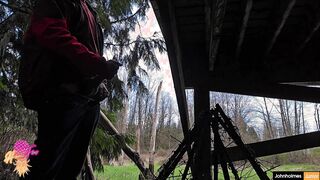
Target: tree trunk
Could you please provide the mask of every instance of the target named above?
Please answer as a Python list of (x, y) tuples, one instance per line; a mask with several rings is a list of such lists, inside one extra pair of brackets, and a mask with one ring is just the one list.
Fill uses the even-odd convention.
[(172, 112), (173, 114), (172, 109), (172, 102), (170, 102), (169, 106), (168, 117), (168, 121), (167, 125), (169, 137), (170, 137), (168, 141), (168, 148), (170, 151), (171, 147), (171, 130), (172, 116)]
[[(128, 109), (129, 105), (128, 101), (125, 101), (124, 104), (124, 108), (121, 110), (119, 118), (118, 118), (120, 123), (119, 126), (120, 130), (119, 128), (120, 134), (125, 134), (127, 129), (128, 112)], [(119, 158), (119, 164), (122, 165), (124, 164), (124, 153), (122, 150)]]
[(295, 135), (299, 134), (299, 128), (300, 124), (298, 119), (299, 119), (297, 106), (297, 102), (295, 100), (294, 103), (294, 122), (295, 120), (294, 124), (295, 128), (294, 126), (294, 134), (297, 134)]
[(316, 104), (314, 105), (315, 109), (314, 115), (315, 119), (316, 125), (317, 130), (320, 130), (320, 117), (318, 104)]
[(160, 82), (160, 83), (157, 90), (156, 98), (155, 107), (152, 120), (152, 125), (150, 141), (149, 158), (149, 169), (153, 174), (154, 172), (154, 159), (156, 143), (156, 137), (157, 119), (157, 114), (159, 98), (162, 86), (162, 82)]
[(264, 99), (264, 103), (266, 112), (266, 117), (267, 115), (266, 120), (266, 127), (269, 133), (271, 139), (273, 139), (275, 136), (275, 134), (274, 134), (272, 125), (269, 111), (267, 106), (266, 99), (267, 98), (262, 98)]
[(138, 122), (136, 132), (136, 137), (137, 141), (136, 146), (136, 150), (140, 155), (141, 151), (141, 140), (142, 124), (142, 108), (141, 97), (137, 97), (138, 101), (138, 120), (137, 120)]
[[(130, 108), (131, 113), (130, 114), (129, 123), (130, 125), (134, 125), (135, 123), (136, 108), (137, 104), (137, 99), (136, 99), (133, 105), (133, 109), (132, 112)], [(138, 97), (137, 93), (136, 96), (137, 97)]]
[(279, 99), (280, 114), (281, 116), (282, 124), (283, 128), (283, 132), (284, 136), (287, 136), (287, 129), (285, 117), (286, 119), (286, 117), (284, 109), (282, 100)]
[(302, 116), (300, 117), (302, 117), (303, 129), (303, 133), (306, 133), (305, 121), (304, 114), (304, 106), (302, 102), (301, 111)]
[(288, 100), (285, 100), (285, 105), (286, 113), (287, 119), (286, 117), (287, 122), (286, 123), (287, 125), (288, 135), (291, 135), (289, 136), (293, 135), (292, 128), (291, 124), (290, 117), (289, 109)]

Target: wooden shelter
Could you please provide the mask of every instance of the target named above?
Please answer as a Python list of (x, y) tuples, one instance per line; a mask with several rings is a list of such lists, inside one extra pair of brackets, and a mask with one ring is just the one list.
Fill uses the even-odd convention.
[[(169, 59), (184, 133), (186, 136), (190, 128), (187, 109), (185, 90), (189, 88), (194, 89), (195, 117), (198, 117), (200, 112), (204, 110), (209, 110), (209, 92), (214, 91), (295, 100), (320, 103), (320, 89), (316, 86), (320, 85), (320, 29), (320, 1), (316, 0), (151, 0), (152, 5), (166, 42)], [(313, 147), (320, 146), (320, 131), (311, 134), (301, 135), (295, 138), (294, 137), (266, 142), (273, 149), (261, 148), (260, 144), (254, 144), (253, 149), (263, 155), (268, 155)], [(305, 142), (292, 143), (297, 138), (307, 138)], [(236, 148), (229, 150), (237, 154)], [(280, 144), (286, 143), (282, 146), (276, 146)], [(238, 160), (242, 158), (238, 157), (234, 158)]]

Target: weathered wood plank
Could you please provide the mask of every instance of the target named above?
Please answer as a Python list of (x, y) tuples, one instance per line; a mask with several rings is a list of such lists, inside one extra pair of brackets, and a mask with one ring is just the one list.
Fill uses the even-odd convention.
[(320, 27), (320, 17), (314, 25), (310, 32), (306, 37), (299, 47), (297, 53), (300, 53), (310, 41), (316, 32), (317, 32)]
[(249, 19), (251, 10), (252, 8), (252, 4), (253, 4), (252, 0), (246, 0), (246, 3), (244, 13), (242, 20), (241, 26), (240, 28), (239, 35), (237, 43), (235, 59), (237, 61), (239, 58), (241, 51), (242, 46), (244, 39), (244, 38), (246, 31)]
[[(316, 147), (320, 147), (320, 131), (315, 131), (317, 132), (314, 132), (298, 135), (281, 138), (265, 141), (255, 143), (247, 144), (247, 147), (254, 151), (254, 153), (256, 157), (260, 157), (278, 154), (305, 149)], [(234, 161), (242, 160), (246, 159), (246, 155), (242, 152), (238, 146), (234, 147), (227, 148), (227, 152), (231, 160)]]
[(266, 48), (265, 55), (268, 55), (272, 49), (275, 43), (283, 28), (290, 14), (290, 13), (294, 6), (296, 2), (296, 0), (287, 0), (288, 2), (286, 9), (284, 10), (282, 15), (280, 19), (276, 28), (276, 29), (271, 37), (271, 38)]

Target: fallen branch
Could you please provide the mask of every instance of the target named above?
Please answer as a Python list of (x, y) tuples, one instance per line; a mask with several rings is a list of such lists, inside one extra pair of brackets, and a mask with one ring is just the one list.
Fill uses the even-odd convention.
[(155, 178), (154, 174), (151, 173), (149, 169), (145, 167), (143, 162), (138, 153), (131, 148), (131, 147), (126, 144), (123, 137), (117, 130), (113, 125), (111, 122), (102, 111), (100, 111), (101, 119), (99, 122), (100, 124), (109, 134), (114, 136), (116, 140), (120, 145), (125, 154), (134, 162), (141, 172), (146, 179), (155, 179)]

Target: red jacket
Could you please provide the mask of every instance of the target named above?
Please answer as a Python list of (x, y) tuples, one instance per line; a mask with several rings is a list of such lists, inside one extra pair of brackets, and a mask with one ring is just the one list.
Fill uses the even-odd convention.
[(98, 85), (101, 81), (104, 73), (102, 67), (106, 60), (102, 57), (103, 51), (103, 36), (102, 31), (95, 17), (95, 13), (87, 3), (83, 0), (39, 0), (35, 8), (28, 31), (25, 36), (25, 42), (33, 42), (49, 51), (54, 59), (50, 59), (54, 62), (51, 84), (52, 88), (57, 88), (62, 84), (69, 83), (78, 85), (83, 89), (89, 88), (82, 84), (86, 83), (91, 89)]

